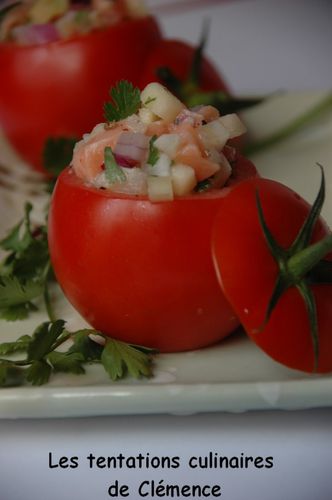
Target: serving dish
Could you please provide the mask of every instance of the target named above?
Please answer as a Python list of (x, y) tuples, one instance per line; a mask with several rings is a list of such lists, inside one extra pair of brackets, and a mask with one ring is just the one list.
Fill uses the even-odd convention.
[[(111, 382), (101, 366), (89, 366), (85, 375), (81, 376), (62, 374), (55, 375), (46, 386), (34, 387), (4, 388), (0, 390), (0, 418), (35, 418), (95, 416), (121, 414), (146, 414), (151, 413), (187, 414), (216, 411), (240, 412), (249, 410), (272, 409), (290, 410), (332, 406), (332, 376), (307, 375), (281, 366), (266, 356), (239, 331), (216, 346), (192, 352), (175, 354), (164, 354), (156, 357), (153, 378), (148, 380), (126, 380)], [(316, 161), (324, 166), (327, 184), (327, 194), (323, 213), (329, 224), (332, 225), (332, 111), (327, 111), (308, 126), (277, 145), (252, 157), (261, 175), (278, 180), (288, 185), (312, 202), (319, 185), (320, 176)], [(47, 202), (47, 195), (42, 192), (39, 175), (27, 170), (1, 136), (0, 163), (0, 236), (21, 216), (24, 202), (28, 199), (35, 204), (34, 219), (40, 218)], [(325, 97), (325, 92), (301, 92), (276, 95), (267, 102), (243, 114), (253, 138), (259, 139), (276, 130)], [(32, 332), (35, 326), (47, 319), (42, 309), (27, 320), (14, 323), (0, 322), (0, 343), (23, 334)], [(76, 329), (86, 324), (65, 300), (58, 290), (54, 290), (57, 312), (68, 321), (69, 327)]]

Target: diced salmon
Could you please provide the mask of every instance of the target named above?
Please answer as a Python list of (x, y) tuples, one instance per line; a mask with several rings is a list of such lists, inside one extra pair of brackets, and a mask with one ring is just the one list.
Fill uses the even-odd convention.
[(147, 126), (146, 134), (149, 136), (156, 136), (158, 137), (163, 134), (168, 133), (168, 124), (163, 120), (159, 120), (151, 123)]
[(214, 107), (209, 105), (207, 106), (202, 106), (199, 110), (198, 112), (203, 118), (206, 122), (210, 122), (219, 118), (220, 116), (219, 111)]
[(181, 149), (174, 160), (178, 163), (182, 163), (190, 166), (195, 169), (196, 176), (198, 181), (205, 179), (215, 174), (220, 168), (219, 164), (212, 161), (206, 158), (202, 158), (201, 152), (199, 148), (196, 144), (188, 144)]
[(104, 161), (104, 153), (105, 147), (110, 146), (113, 150), (125, 127), (123, 123), (119, 123), (118, 125), (91, 136), (90, 138), (80, 141), (75, 147), (72, 166), (77, 176), (90, 183), (96, 176), (102, 172)]

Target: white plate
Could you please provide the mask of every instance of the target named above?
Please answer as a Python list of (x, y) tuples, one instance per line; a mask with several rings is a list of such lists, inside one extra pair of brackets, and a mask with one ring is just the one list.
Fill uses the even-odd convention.
[[(114, 383), (110, 381), (100, 366), (89, 366), (86, 375), (80, 376), (61, 374), (55, 375), (47, 386), (35, 387), (5, 388), (0, 390), (0, 418), (32, 418), (94, 416), (118, 414), (137, 414), (160, 413), (189, 414), (201, 412), (224, 411), (238, 412), (261, 409), (304, 409), (332, 405), (332, 376), (312, 376), (288, 369), (272, 361), (240, 332), (217, 346), (194, 352), (157, 356), (153, 379), (146, 381), (136, 381), (129, 379)], [(327, 179), (327, 200), (324, 211), (325, 217), (332, 223), (332, 147), (332, 113), (325, 113), (317, 122), (276, 147), (258, 155), (254, 159), (261, 174), (282, 181), (297, 190), (310, 201), (314, 199), (320, 180), (319, 169), (314, 165), (317, 161), (324, 165)], [(1, 174), (7, 187), (0, 187), (0, 228), (1, 234), (21, 212), (24, 201), (27, 197), (38, 202), (39, 212), (45, 201), (45, 197), (36, 196), (38, 186), (36, 177), (28, 173), (2, 140), (1, 160), (12, 167), (11, 174)], [(289, 119), (321, 97), (323, 93), (295, 93), (277, 97), (260, 109), (246, 113), (246, 118), (257, 137), (261, 137), (272, 127), (279, 128), (282, 119)], [(0, 341), (6, 341), (15, 336), (32, 332), (35, 325), (46, 319), (44, 313), (38, 312), (26, 321), (14, 323), (0, 322)], [(58, 306), (64, 318), (75, 328), (82, 325), (82, 321), (68, 304), (60, 300)], [(9, 187), (15, 183), (15, 191)]]

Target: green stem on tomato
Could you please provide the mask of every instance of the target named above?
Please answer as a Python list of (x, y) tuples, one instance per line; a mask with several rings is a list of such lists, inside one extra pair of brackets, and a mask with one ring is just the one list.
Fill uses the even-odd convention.
[(288, 275), (292, 284), (294, 284), (300, 280), (324, 258), (332, 249), (332, 233), (316, 243), (306, 247), (301, 251), (296, 253), (289, 258), (287, 264), (287, 269)]
[(332, 108), (332, 93), (329, 93), (329, 95), (306, 112), (292, 121), (286, 126), (280, 130), (270, 135), (264, 139), (249, 143), (244, 148), (243, 153), (248, 156), (258, 153), (280, 142), (300, 130), (300, 129), (313, 121), (325, 111)]
[[(319, 357), (319, 344), (317, 311), (315, 297), (310, 285), (314, 284), (316, 270), (320, 271), (320, 283), (331, 283), (332, 275), (332, 267), (328, 261), (323, 261), (324, 257), (332, 251), (332, 234), (327, 235), (316, 243), (310, 244), (316, 223), (318, 221), (325, 197), (325, 181), (323, 167), (318, 164), (321, 170), (321, 182), (318, 194), (296, 238), (290, 247), (286, 249), (280, 246), (272, 234), (266, 222), (258, 191), (256, 195), (256, 200), (260, 225), (267, 245), (278, 267), (278, 272), (273, 291), (270, 298), (263, 323), (256, 329), (256, 333), (261, 332), (269, 320), (279, 300), (286, 290), (295, 286), (303, 298), (307, 311), (314, 356), (314, 371), (318, 369)], [(324, 282), (324, 270), (326, 274)]]

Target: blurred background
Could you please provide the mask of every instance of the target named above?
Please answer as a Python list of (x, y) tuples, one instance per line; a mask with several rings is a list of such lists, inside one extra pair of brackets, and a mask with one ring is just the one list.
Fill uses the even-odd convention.
[(234, 92), (239, 93), (263, 93), (281, 89), (297, 90), (302, 89), (314, 90), (332, 87), (332, 68), (331, 59), (332, 37), (331, 23), (332, 15), (332, 0), (240, 0), (236, 1), (218, 0), (147, 0), (147, 4), (158, 18), (167, 37), (181, 38), (192, 43), (198, 43), (202, 26), (202, 20), (207, 18), (211, 21), (209, 41), (207, 49), (208, 54), (225, 76)]

